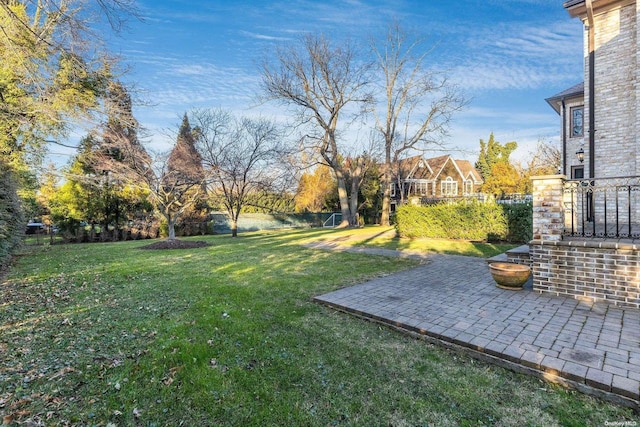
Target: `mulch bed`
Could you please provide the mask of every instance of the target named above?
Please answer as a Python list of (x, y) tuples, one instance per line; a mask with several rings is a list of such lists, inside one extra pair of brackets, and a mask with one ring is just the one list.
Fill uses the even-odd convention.
[(205, 247), (210, 246), (210, 243), (203, 241), (187, 241), (175, 239), (173, 240), (169, 240), (167, 239), (143, 246), (139, 249), (163, 250), (166, 249), (188, 249)]

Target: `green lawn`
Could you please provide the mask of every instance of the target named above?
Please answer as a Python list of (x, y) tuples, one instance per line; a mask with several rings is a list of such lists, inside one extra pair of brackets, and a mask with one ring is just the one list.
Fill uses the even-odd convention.
[(608, 421), (637, 420), (629, 410), (495, 367), (310, 302), (313, 296), (416, 265), (410, 260), (314, 250), (299, 245), (312, 239), (344, 238), (344, 231), (307, 230), (275, 233), (251, 233), (233, 239), (227, 236), (202, 237), (212, 246), (200, 249), (153, 251), (138, 249), (149, 241), (28, 247), (26, 255), (19, 258), (0, 286), (0, 412), (6, 425), (19, 425), (31, 420), (31, 425), (255, 426), (414, 425), (458, 426), (497, 425), (507, 426), (604, 425)]
[(394, 227), (369, 226), (355, 230), (342, 230), (338, 229), (326, 232), (327, 233), (318, 240), (333, 241), (346, 245), (352, 245), (383, 248), (397, 250), (430, 253), (453, 254), (488, 258), (505, 252), (520, 245), (510, 244), (503, 244), (441, 239), (419, 239), (397, 238)]

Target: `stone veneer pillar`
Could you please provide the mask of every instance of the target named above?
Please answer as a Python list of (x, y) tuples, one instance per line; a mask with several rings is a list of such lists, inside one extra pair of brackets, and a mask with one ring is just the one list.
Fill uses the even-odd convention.
[(558, 241), (562, 240), (562, 234), (564, 227), (563, 196), (563, 183), (566, 178), (566, 175), (549, 175), (532, 177), (533, 187), (533, 240), (538, 241)]

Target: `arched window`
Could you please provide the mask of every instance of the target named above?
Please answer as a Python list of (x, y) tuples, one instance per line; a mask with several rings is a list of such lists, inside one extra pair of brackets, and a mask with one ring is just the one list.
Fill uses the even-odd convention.
[(464, 194), (466, 195), (470, 195), (474, 193), (473, 188), (473, 180), (469, 179), (464, 181)]
[(457, 196), (458, 194), (458, 182), (454, 181), (452, 177), (448, 176), (446, 179), (441, 182), (441, 192), (442, 196)]

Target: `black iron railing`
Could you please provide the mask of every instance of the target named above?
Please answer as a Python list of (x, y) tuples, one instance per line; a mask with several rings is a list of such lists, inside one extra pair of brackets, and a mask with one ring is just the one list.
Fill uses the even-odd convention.
[(572, 180), (565, 181), (563, 199), (565, 215), (564, 236), (600, 238), (640, 238), (640, 177), (633, 177), (621, 177)]

